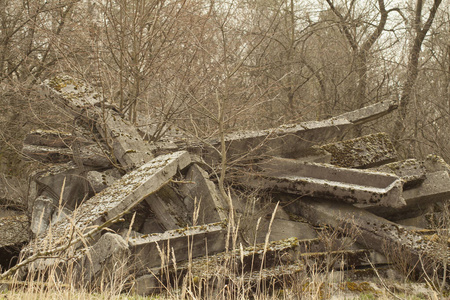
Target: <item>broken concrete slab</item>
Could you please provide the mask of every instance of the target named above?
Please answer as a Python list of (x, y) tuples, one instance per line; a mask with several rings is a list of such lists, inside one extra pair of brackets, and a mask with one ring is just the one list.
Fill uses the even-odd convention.
[(81, 116), (87, 114), (90, 121), (94, 121), (99, 132), (112, 150), (114, 156), (126, 170), (130, 170), (140, 166), (152, 159), (151, 147), (145, 142), (139, 134), (135, 126), (126, 120), (115, 110), (113, 106), (103, 101), (102, 97), (84, 82), (67, 76), (63, 77), (56, 77), (44, 83), (43, 90), (48, 97), (59, 103), (75, 116)]
[(397, 159), (397, 153), (392, 143), (386, 133), (377, 133), (361, 137), (340, 142), (338, 142), (324, 145), (320, 147), (332, 154), (331, 164), (342, 167), (355, 168), (370, 168), (393, 162)]
[(130, 170), (140, 166), (149, 161), (153, 158), (152, 151), (152, 147), (142, 139), (137, 130), (131, 123), (123, 119), (117, 112), (111, 111), (102, 119), (99, 119), (97, 123), (97, 128), (100, 133), (107, 143), (110, 147), (111, 145), (114, 156), (126, 170)]
[(408, 159), (402, 161), (386, 164), (379, 167), (374, 168), (373, 170), (383, 172), (394, 174), (398, 176), (405, 182), (403, 188), (407, 189), (420, 184), (426, 179), (426, 170), (423, 163), (418, 161), (415, 159)]
[(405, 205), (402, 195), (402, 187), (403, 183), (401, 179), (395, 175), (345, 168), (341, 168), (330, 165), (299, 162), (291, 159), (275, 158), (257, 164), (262, 171), (252, 176), (248, 179), (242, 179), (243, 183), (254, 188), (271, 189), (284, 192), (315, 197), (323, 197), (353, 203), (368, 204), (395, 207), (400, 207)]
[(333, 118), (339, 119), (341, 118), (349, 121), (356, 125), (360, 125), (379, 118), (390, 113), (398, 107), (398, 101), (394, 100), (388, 100), (379, 102), (357, 110), (345, 113)]
[(395, 220), (413, 217), (420, 213), (430, 205), (437, 202), (450, 199), (450, 177), (447, 171), (438, 171), (433, 173), (428, 173), (426, 178), (421, 185), (415, 187), (404, 191), (402, 194), (405, 201), (406, 205), (401, 208), (395, 209), (385, 207), (367, 206), (360, 206), (377, 215), (382, 216), (391, 220)]
[(51, 221), (53, 212), (54, 212), (55, 208), (54, 200), (52, 198), (42, 195), (34, 200), (33, 206), (32, 217), (30, 227), (31, 230), (35, 236), (39, 235), (46, 231), (47, 228)]
[(116, 169), (110, 169), (112, 170), (100, 172), (96, 171), (88, 171), (86, 177), (87, 180), (94, 193), (98, 193), (102, 191), (104, 189), (112, 185), (116, 180), (120, 179), (120, 175)]
[(208, 174), (200, 167), (196, 164), (193, 164), (189, 169), (185, 177), (186, 183), (179, 184), (179, 190), (185, 197), (185, 205), (191, 208), (190, 211), (199, 211), (197, 224), (205, 224), (224, 221), (228, 218), (228, 205), (224, 199), (220, 195), (218, 189), (212, 181), (208, 179)]
[(287, 207), (293, 212), (300, 215), (309, 220), (312, 224), (319, 225), (328, 225), (353, 237), (361, 244), (375, 250), (388, 256), (394, 253), (403, 256), (405, 264), (419, 272), (435, 272), (434, 267), (442, 271), (442, 262), (448, 261), (450, 254), (448, 247), (442, 251), (438, 252), (431, 250), (437, 247), (433, 241), (427, 240), (420, 235), (412, 231), (409, 231), (404, 227), (377, 216), (363, 209), (348, 204), (303, 197)]
[(331, 163), (331, 154), (317, 145), (316, 145), (298, 153), (297, 152), (295, 156), (291, 157), (293, 158), (303, 162), (327, 163)]
[(79, 233), (83, 233), (94, 226), (102, 224), (124, 214), (140, 202), (147, 196), (155, 192), (168, 182), (177, 171), (186, 167), (190, 162), (190, 158), (188, 153), (184, 151), (180, 151), (169, 155), (160, 156), (147, 163), (138, 169), (125, 175), (111, 186), (93, 197), (84, 202), (75, 210), (71, 216), (51, 226), (52, 228), (50, 236), (42, 235), (37, 237), (37, 242), (30, 245), (26, 252), (33, 252), (40, 251), (43, 246), (45, 239), (51, 247), (55, 247), (66, 244), (70, 241), (71, 235), (66, 235), (70, 232), (74, 230)]
[(169, 231), (162, 233), (130, 238), (129, 243), (130, 249), (134, 257), (136, 272), (144, 272), (149, 268), (169, 265), (176, 261), (177, 262), (188, 260), (188, 259), (220, 252), (225, 251), (227, 231), (226, 226), (222, 223), (214, 223), (200, 226), (195, 226)]
[[(340, 138), (353, 124), (346, 120), (341, 119), (335, 120), (313, 121), (289, 125), (285, 125), (275, 128), (259, 131), (249, 131), (232, 134), (225, 136), (225, 141), (227, 152), (227, 159), (229, 162), (240, 161), (246, 161), (269, 156), (295, 157), (312, 146), (327, 141)], [(220, 162), (220, 155), (217, 149), (220, 149), (220, 141), (210, 141), (209, 146), (203, 145), (197, 148), (208, 165)]]

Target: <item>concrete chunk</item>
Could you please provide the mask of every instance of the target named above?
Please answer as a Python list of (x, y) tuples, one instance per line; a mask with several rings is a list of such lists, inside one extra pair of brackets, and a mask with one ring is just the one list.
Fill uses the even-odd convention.
[(62, 163), (71, 161), (73, 154), (71, 149), (67, 148), (54, 147), (44, 146), (40, 146), (24, 144), (21, 152), (25, 155), (25, 159), (29, 159), (29, 158), (43, 162), (50, 163)]
[(290, 159), (274, 158), (259, 165), (262, 171), (258, 174), (249, 179), (245, 183), (257, 188), (270, 189), (307, 196), (322, 197), (344, 201), (350, 203), (370, 204), (383, 206), (400, 207), (405, 205), (402, 195), (402, 183), (401, 179), (394, 175), (351, 169), (341, 168), (323, 164), (303, 163)]
[[(227, 155), (228, 161), (241, 160), (249, 160), (265, 156), (298, 157), (301, 152), (306, 151), (312, 146), (328, 140), (332, 140), (340, 137), (344, 134), (346, 129), (350, 128), (353, 124), (348, 121), (343, 119), (335, 120), (331, 120), (303, 122), (299, 124), (285, 125), (275, 128), (259, 131), (249, 131), (232, 134), (226, 136), (225, 141), (227, 149)], [(221, 142), (217, 141), (210, 141), (214, 148), (208, 147), (203, 147), (202, 155), (205, 160), (209, 164), (220, 161), (220, 155), (216, 152)]]
[(138, 270), (146, 271), (149, 268), (158, 267), (162, 265), (172, 264), (173, 261), (182, 261), (197, 257), (224, 251), (226, 242), (226, 226), (222, 223), (215, 223), (200, 226), (196, 226), (173, 230), (162, 233), (145, 236), (130, 238), (129, 243), (130, 249), (136, 260), (135, 265)]
[(405, 251), (400, 254), (408, 266), (416, 269), (421, 275), (424, 271), (433, 274), (436, 270), (441, 271), (448, 266), (439, 265), (439, 262), (446, 262), (450, 256), (448, 246), (441, 251), (434, 250), (440, 246), (432, 239), (426, 239), (421, 235), (413, 231), (409, 231), (404, 227), (377, 216), (363, 209), (348, 204), (302, 197), (288, 207), (292, 212), (298, 214), (307, 219), (313, 224), (318, 225), (327, 225), (340, 230), (349, 235), (355, 237), (357, 242), (381, 253), (399, 255), (397, 251)]
[(194, 207), (194, 201), (199, 207), (198, 224), (205, 224), (223, 221), (227, 220), (227, 215), (228, 205), (220, 195), (214, 183), (208, 179), (208, 174), (201, 168), (197, 164), (193, 164), (188, 171), (185, 178), (188, 182), (181, 185), (179, 189), (189, 200), (184, 201), (189, 201), (192, 211), (197, 208)]
[[(78, 232), (84, 232), (93, 225), (99, 225), (124, 213), (136, 205), (148, 195), (156, 191), (164, 185), (180, 169), (182, 169), (190, 163), (190, 158), (188, 152), (181, 151), (168, 155), (159, 156), (136, 170), (125, 175), (111, 186), (83, 203), (75, 210), (71, 217), (77, 220), (74, 226), (68, 219), (60, 221), (52, 226), (52, 235), (46, 238), (51, 239), (50, 243), (53, 247), (67, 243), (70, 236), (66, 236), (75, 225)], [(44, 235), (38, 237), (37, 245), (41, 245), (46, 236)]]
[(35, 199), (33, 206), (32, 216), (31, 223), (30, 227), (32, 232), (36, 235), (42, 234), (47, 228), (51, 221), (53, 213), (55, 209), (54, 199), (42, 195)]
[(398, 176), (405, 182), (404, 189), (410, 188), (417, 185), (421, 183), (425, 180), (426, 176), (426, 171), (423, 163), (420, 162), (415, 159), (408, 159), (399, 162), (395, 162), (384, 165), (373, 169), (373, 170), (383, 172), (394, 174)]
[(432, 173), (428, 173), (426, 178), (422, 184), (413, 188), (403, 191), (403, 197), (407, 205), (399, 209), (393, 209), (385, 207), (365, 206), (360, 206), (377, 215), (382, 216), (391, 220), (395, 220), (413, 217), (417, 212), (421, 213), (425, 209), (431, 204), (441, 201), (450, 199), (450, 178), (447, 171), (439, 171)]
[(369, 168), (392, 162), (397, 159), (397, 153), (386, 133), (378, 133), (353, 139), (321, 146), (321, 148), (332, 154), (331, 163), (340, 167), (363, 168)]
[(26, 135), (24, 140), (24, 144), (40, 146), (56, 147), (63, 148), (69, 148), (72, 144), (76, 138), (76, 137), (69, 133), (63, 132), (44, 130), (36, 130), (32, 131)]

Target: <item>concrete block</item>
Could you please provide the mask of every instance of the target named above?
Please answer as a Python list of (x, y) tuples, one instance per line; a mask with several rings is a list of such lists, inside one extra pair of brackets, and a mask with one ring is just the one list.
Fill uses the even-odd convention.
[(55, 208), (54, 200), (51, 198), (42, 195), (35, 199), (33, 206), (32, 217), (31, 221), (30, 228), (34, 235), (36, 236), (45, 232), (47, 228), (51, 221), (53, 212), (54, 212)]
[(415, 159), (409, 159), (401, 161), (387, 164), (375, 168), (372, 170), (388, 173), (394, 174), (399, 177), (405, 182), (403, 187), (406, 189), (413, 187), (422, 183), (426, 178), (426, 170), (423, 163), (420, 162)]
[(30, 246), (25, 252), (33, 252), (33, 248), (42, 244), (43, 239), (50, 239), (49, 243), (55, 247), (59, 245), (67, 243), (69, 238), (66, 233), (72, 226), (76, 226), (77, 232), (84, 232), (96, 225), (100, 225), (125, 213), (134, 207), (148, 195), (155, 192), (168, 182), (172, 176), (174, 176), (179, 169), (182, 169), (190, 163), (190, 158), (187, 152), (182, 151), (167, 155), (159, 156), (136, 170), (125, 175), (111, 186), (93, 197), (84, 202), (76, 209), (72, 215), (77, 221), (74, 225), (67, 219), (61, 221), (52, 225), (52, 236), (41, 235), (37, 237), (37, 242)]
[(324, 145), (320, 147), (332, 154), (331, 163), (340, 167), (359, 168), (369, 168), (392, 162), (397, 159), (397, 153), (386, 133), (379, 133), (348, 140)]
[(134, 256), (137, 272), (144, 271), (148, 268), (158, 267), (162, 265), (170, 265), (174, 260), (178, 262), (197, 257), (224, 251), (226, 242), (226, 235), (227, 231), (225, 225), (221, 223), (214, 223), (205, 225), (189, 227), (175, 230), (167, 231), (163, 233), (145, 236), (130, 238), (129, 242), (130, 250)]
[(253, 187), (265, 189), (273, 189), (279, 191), (314, 197), (324, 197), (335, 200), (339, 200), (351, 203), (370, 204), (383, 206), (400, 207), (405, 205), (402, 195), (402, 188), (403, 182), (398, 176), (374, 172), (336, 167), (331, 165), (307, 163), (303, 163), (290, 159), (274, 158), (258, 165), (261, 170), (257, 175), (252, 176), (244, 183)]
[[(180, 185), (179, 190), (185, 197), (185, 201), (188, 201), (190, 205), (186, 205), (198, 210), (199, 212), (197, 224), (205, 224), (224, 221), (228, 218), (228, 205), (224, 199), (220, 195), (218, 189), (214, 183), (208, 179), (208, 174), (200, 167), (196, 164), (193, 164), (189, 169), (185, 177), (186, 183)], [(198, 207), (194, 207), (194, 203), (196, 203)]]
[(148, 296), (163, 291), (164, 289), (161, 284), (161, 280), (154, 275), (152, 274), (148, 274), (138, 277), (134, 282), (134, 284), (132, 290), (133, 294), (139, 295), (142, 296)]

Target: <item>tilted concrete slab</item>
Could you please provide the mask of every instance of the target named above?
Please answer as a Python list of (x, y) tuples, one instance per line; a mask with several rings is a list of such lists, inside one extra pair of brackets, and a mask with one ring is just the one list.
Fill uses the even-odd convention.
[(59, 103), (68, 110), (75, 116), (85, 116), (90, 122), (94, 122), (99, 132), (111, 148), (114, 156), (126, 170), (130, 170), (140, 166), (149, 161), (153, 158), (152, 149), (149, 144), (145, 142), (135, 127), (129, 122), (123, 119), (121, 115), (116, 111), (112, 105), (102, 101), (102, 97), (84, 82), (66, 76), (64, 77), (56, 77), (44, 83), (43, 89), (47, 96)]
[(341, 118), (346, 119), (356, 125), (362, 124), (379, 118), (390, 113), (398, 107), (398, 102), (396, 101), (387, 100), (385, 101), (379, 102), (357, 110), (345, 113), (335, 117), (337, 119)]
[[(68, 243), (72, 237), (70, 233), (75, 230), (77, 234), (85, 232), (93, 226), (100, 225), (107, 221), (115, 218), (127, 212), (146, 197), (159, 189), (164, 185), (175, 175), (178, 170), (186, 167), (190, 162), (190, 156), (185, 150), (168, 155), (160, 156), (147, 163), (138, 169), (125, 175), (108, 188), (86, 201), (77, 208), (70, 217), (63, 220), (51, 226), (51, 234), (48, 235), (44, 234), (38, 237), (36, 243), (32, 243), (27, 252), (39, 250), (46, 245), (52, 248)], [(36, 249), (34, 245), (38, 245)]]
[(192, 210), (190, 211), (198, 210), (198, 224), (205, 224), (224, 221), (228, 218), (228, 205), (225, 200), (221, 197), (217, 187), (212, 181), (208, 179), (208, 174), (200, 167), (196, 164), (193, 164), (189, 169), (185, 177), (186, 183), (182, 183), (179, 188), (179, 191), (187, 198), (184, 202), (188, 201), (190, 205), (187, 206)]
[(225, 251), (227, 230), (223, 223), (215, 223), (205, 225), (188, 227), (139, 237), (132, 237), (129, 241), (129, 246), (134, 259), (135, 272), (137, 274), (145, 272), (150, 268), (171, 265), (174, 261), (178, 262), (201, 256), (209, 255), (220, 252)]
[(32, 145), (24, 144), (22, 148), (22, 152), (25, 156), (25, 159), (30, 160), (35, 160), (47, 163), (61, 163), (68, 162), (72, 160), (73, 154), (72, 150), (68, 148), (53, 147)]
[(401, 255), (405, 264), (412, 269), (414, 268), (419, 272), (429, 272), (430, 275), (437, 271), (442, 271), (444, 266), (440, 263), (450, 261), (450, 252), (447, 244), (442, 251), (435, 251), (439, 245), (432, 239), (426, 239), (421, 235), (409, 230), (402, 226), (375, 215), (365, 210), (348, 204), (304, 197), (288, 205), (287, 209), (294, 213), (298, 214), (307, 219), (313, 224), (318, 225), (328, 225), (353, 237), (362, 245), (388, 255)]
[[(310, 147), (324, 142), (340, 138), (344, 134), (346, 130), (354, 125), (345, 119), (331, 120), (313, 121), (289, 125), (283, 125), (279, 127), (260, 131), (247, 131), (230, 134), (225, 137), (225, 141), (227, 150), (227, 157), (228, 161), (241, 161), (270, 156), (293, 157), (299, 157), (301, 152), (307, 152)], [(205, 161), (210, 164), (215, 163), (220, 161), (220, 156), (216, 149), (220, 149), (220, 141), (216, 140), (210, 142), (210, 146), (200, 145), (200, 150)]]
[(405, 205), (402, 195), (402, 187), (403, 183), (401, 179), (395, 175), (372, 172), (368, 171), (335, 167), (331, 165), (299, 162), (291, 159), (275, 158), (259, 164), (261, 172), (249, 177), (249, 179), (243, 179), (243, 183), (256, 188), (268, 189), (272, 189), (289, 193), (315, 197), (324, 197), (349, 203), (371, 204), (383, 206), (398, 207)]
[(78, 139), (70, 133), (64, 132), (45, 130), (34, 130), (25, 135), (24, 144), (32, 145), (53, 147), (68, 148), (71, 146), (75, 139)]
[(332, 154), (331, 163), (332, 164), (342, 167), (361, 168), (369, 168), (396, 161), (397, 159), (397, 153), (387, 134), (383, 133), (377, 133), (361, 137), (340, 142), (338, 142), (324, 145), (320, 147)]
[(423, 163), (418, 161), (415, 159), (408, 159), (402, 161), (390, 163), (373, 169), (373, 170), (388, 173), (394, 174), (398, 176), (405, 182), (404, 189), (410, 188), (417, 185), (421, 184), (426, 178), (426, 170)]
[(385, 207), (365, 206), (360, 206), (363, 208), (377, 215), (382, 216), (391, 220), (395, 220), (413, 217), (418, 213), (419, 214), (431, 204), (450, 199), (450, 178), (447, 171), (436, 171), (438, 172), (428, 173), (426, 178), (421, 185), (403, 191), (403, 197), (406, 203), (404, 207), (398, 209), (394, 209)]

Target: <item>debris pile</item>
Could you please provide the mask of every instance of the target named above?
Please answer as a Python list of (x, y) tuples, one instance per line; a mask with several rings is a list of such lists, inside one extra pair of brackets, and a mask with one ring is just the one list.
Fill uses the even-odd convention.
[[(99, 281), (117, 273), (117, 262), (122, 262), (122, 271), (134, 274), (128, 286), (141, 295), (156, 292), (189, 274), (202, 284), (213, 284), (219, 273), (230, 285), (236, 278), (258, 286), (264, 282), (285, 279), (315, 267), (323, 270), (361, 268), (389, 262), (389, 253), (404, 252), (408, 265), (420, 272), (434, 272), (445, 277), (448, 259), (448, 240), (441, 244), (441, 232), (426, 230), (434, 205), (450, 199), (450, 180), (447, 163), (432, 155), (425, 161), (409, 160), (397, 161), (397, 155), (387, 135), (382, 132), (342, 142), (343, 135), (355, 126), (382, 116), (397, 108), (394, 103), (386, 101), (330, 119), (283, 126), (268, 130), (235, 133), (225, 137), (227, 162), (239, 162), (239, 169), (229, 179), (235, 190), (220, 191), (215, 174), (210, 167), (220, 162), (219, 141), (188, 143), (184, 141), (170, 144), (144, 141), (149, 132), (139, 131), (111, 105), (102, 102), (101, 96), (83, 83), (68, 77), (58, 77), (41, 86), (47, 98), (57, 104), (74, 117), (74, 132), (68, 133), (38, 130), (28, 134), (24, 141), (23, 152), (27, 157), (51, 164), (50, 168), (34, 173), (28, 191), (28, 215), (18, 211), (19, 196), (5, 178), (0, 182), (5, 210), (1, 211), (0, 222), (2, 235), (0, 251), (10, 251), (10, 246), (21, 250), (22, 259), (31, 261), (26, 266), (28, 272), (43, 271), (56, 266), (64, 272), (71, 261), (75, 274), (84, 284), (101, 285)], [(246, 189), (256, 194), (270, 195), (270, 203), (236, 195)], [(331, 229), (339, 233), (331, 242), (323, 237)], [(57, 254), (70, 250), (70, 260)], [(9, 267), (9, 262), (1, 262), (4, 269)]]

